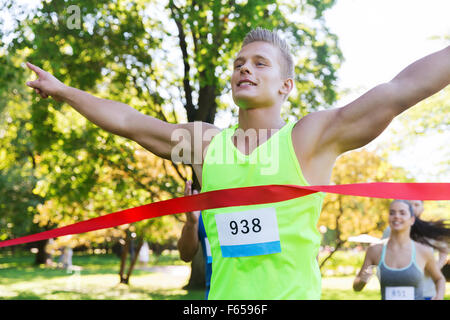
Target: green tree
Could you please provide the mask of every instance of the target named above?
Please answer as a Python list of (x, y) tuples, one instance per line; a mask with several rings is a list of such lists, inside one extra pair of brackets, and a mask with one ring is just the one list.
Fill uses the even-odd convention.
[[(280, 30), (292, 47), (296, 64), (296, 92), (290, 98), (283, 112), (286, 118), (292, 116), (297, 118), (311, 111), (329, 106), (336, 98), (334, 86), (335, 72), (342, 58), (335, 37), (326, 27), (322, 12), (333, 5), (334, 1), (309, 1), (293, 4), (287, 1), (171, 1), (85, 1), (45, 1), (32, 10), (11, 1), (5, 1), (13, 16), (19, 22), (11, 32), (13, 40), (5, 47), (6, 55), (21, 57), (13, 65), (18, 69), (23, 57), (47, 70), (67, 84), (106, 98), (124, 102), (142, 112), (169, 122), (202, 121), (213, 123), (218, 110), (237, 111), (225, 101), (230, 91), (230, 64), (247, 32), (258, 26)], [(149, 202), (182, 195), (182, 181), (192, 176), (191, 169), (165, 161), (153, 172), (155, 168), (141, 168), (135, 154), (142, 149), (134, 143), (100, 130), (66, 105), (50, 100), (41, 100), (33, 96), (22, 100), (22, 106), (29, 114), (27, 125), (28, 138), (11, 146), (19, 149), (24, 142), (32, 149), (36, 165), (29, 176), (37, 177), (32, 193), (42, 199), (42, 206), (31, 206), (32, 215), (42, 228), (69, 223)], [(81, 11), (79, 28), (70, 23), (73, 13), (67, 10), (73, 4)], [(139, 238), (145, 239), (145, 227), (137, 227)], [(202, 278), (196, 275), (193, 269), (191, 284)], [(7, 84), (1, 83), (0, 92), (7, 90)], [(176, 224), (177, 220), (172, 218), (165, 223)], [(141, 224), (155, 225), (153, 221)]]
[[(327, 194), (319, 221), (319, 225), (324, 226), (333, 231), (334, 239), (332, 239), (334, 244), (334, 251), (330, 252), (320, 263), (321, 269), (334, 253), (348, 245), (348, 237), (363, 234), (368, 234), (380, 238), (384, 229), (387, 227), (387, 222), (390, 200), (364, 197), (352, 197), (335, 194)], [(412, 182), (412, 180), (407, 178), (406, 172), (401, 168), (394, 167), (381, 157), (374, 152), (371, 152), (365, 149), (359, 149), (361, 150), (349, 152), (339, 157), (333, 170), (331, 181), (335, 184), (344, 184), (370, 182)]]
[[(22, 57), (5, 55), (0, 49), (0, 86), (4, 89), (0, 90), (0, 239), (5, 240), (13, 237), (25, 235), (31, 232), (44, 231), (33, 223), (34, 209), (45, 200), (41, 197), (33, 193), (37, 180), (35, 172), (37, 166), (36, 155), (30, 142), (31, 137), (29, 123), (31, 114), (24, 101), (30, 101), (30, 96), (23, 87), (24, 74), (18, 64)], [(45, 251), (40, 249), (40, 253), (36, 257), (36, 262), (45, 261)], [(44, 247), (46, 242), (38, 242), (38, 247)]]
[(395, 126), (390, 129), (390, 139), (386, 145), (386, 152), (390, 152), (395, 153), (400, 152), (404, 154), (408, 152), (419, 153), (423, 152), (417, 146), (426, 139), (433, 139), (432, 143), (441, 155), (442, 160), (438, 161), (435, 157), (431, 158), (427, 168), (423, 168), (424, 173), (433, 181), (437, 179), (442, 180), (441, 176), (448, 177), (450, 162), (450, 150), (448, 147), (448, 141), (450, 138), (450, 88), (447, 87), (429, 98), (421, 102), (406, 112), (399, 116)]

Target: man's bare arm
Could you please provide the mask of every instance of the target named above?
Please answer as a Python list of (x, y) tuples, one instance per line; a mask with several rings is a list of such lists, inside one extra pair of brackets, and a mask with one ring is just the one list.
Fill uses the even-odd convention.
[[(180, 141), (172, 139), (175, 130), (180, 130), (179, 138), (184, 132), (186, 136), (183, 147), (183, 151), (193, 153), (194, 151), (192, 147), (194, 137), (193, 133), (194, 123), (178, 124), (171, 124), (141, 113), (126, 104), (111, 100), (98, 98), (84, 91), (74, 88), (65, 85), (49, 73), (27, 62), (27, 66), (38, 75), (38, 79), (26, 83), (44, 98), (51, 96), (56, 100), (63, 101), (68, 103), (89, 120), (103, 129), (117, 135), (125, 137), (135, 141), (151, 152), (165, 159), (170, 159), (173, 147)], [(211, 128), (215, 128), (213, 125), (202, 123), (204, 129)], [(191, 156), (186, 159), (192, 159), (194, 156)]]
[(344, 107), (323, 112), (325, 119), (319, 145), (324, 146), (332, 146), (338, 154), (364, 146), (377, 137), (389, 124), (395, 117), (407, 109), (444, 88), (450, 83), (450, 45), (444, 49), (429, 55), (411, 64), (399, 73), (395, 78), (388, 82), (377, 86)]

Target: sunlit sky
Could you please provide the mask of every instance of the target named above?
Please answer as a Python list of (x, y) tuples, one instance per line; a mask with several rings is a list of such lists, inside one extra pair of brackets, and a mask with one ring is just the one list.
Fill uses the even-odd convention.
[[(339, 71), (339, 83), (341, 89), (347, 88), (352, 89), (355, 93), (342, 100), (339, 104), (347, 102), (379, 83), (392, 79), (402, 68), (428, 54), (443, 48), (450, 43), (449, 39), (445, 40), (443, 36), (450, 36), (450, 0), (338, 0), (335, 6), (325, 13), (325, 18), (331, 32), (338, 34), (339, 44), (345, 59)], [(434, 37), (440, 37), (440, 39), (431, 39)]]
[[(450, 44), (450, 40), (444, 36), (450, 36), (450, 0), (338, 0), (335, 6), (324, 14), (330, 31), (336, 34), (339, 39), (339, 45), (343, 53), (345, 60), (338, 72), (339, 77), (338, 86), (338, 91), (350, 90), (349, 94), (344, 96), (338, 101), (337, 106), (343, 106), (376, 85), (391, 79), (406, 66), (426, 55), (441, 49)], [(446, 148), (442, 148), (450, 139), (450, 131), (445, 134), (431, 135), (420, 138), (405, 151), (398, 153), (392, 153), (390, 160), (393, 164), (400, 165), (409, 170), (420, 182), (450, 181), (450, 170), (445, 174), (437, 174), (436, 170), (438, 161), (449, 161), (450, 151)], [(373, 141), (369, 146), (376, 146), (389, 138), (390, 133), (388, 129), (381, 136)], [(391, 126), (396, 124), (395, 119)]]

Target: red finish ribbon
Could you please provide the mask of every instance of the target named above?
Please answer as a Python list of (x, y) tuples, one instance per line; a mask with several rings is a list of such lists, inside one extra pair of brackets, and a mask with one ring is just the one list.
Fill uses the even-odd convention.
[(450, 183), (399, 183), (380, 182), (376, 183), (369, 183), (334, 185), (316, 186), (280, 185), (268, 185), (236, 188), (212, 191), (152, 203), (124, 210), (39, 233), (0, 242), (0, 247), (15, 245), (68, 235), (82, 233), (121, 225), (161, 216), (199, 210), (228, 207), (273, 203), (292, 199), (318, 192), (334, 193), (344, 195), (391, 199), (418, 200), (450, 200)]

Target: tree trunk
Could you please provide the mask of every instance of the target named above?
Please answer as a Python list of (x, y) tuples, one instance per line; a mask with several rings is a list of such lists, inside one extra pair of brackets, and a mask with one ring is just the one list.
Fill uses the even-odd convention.
[(128, 272), (124, 275), (125, 272), (127, 259), (131, 245), (132, 245), (132, 239), (128, 232), (127, 233), (127, 234), (124, 246), (122, 248), (121, 257), (120, 272), (119, 270), (120, 283), (127, 284), (128, 286), (129, 282), (129, 279), (135, 266), (139, 253), (140, 250), (143, 244), (143, 238), (139, 238), (138, 246), (137, 247), (133, 255), (130, 255), (130, 264), (128, 268)]
[(142, 238), (140, 238), (138, 244), (138, 245), (135, 251), (130, 264), (126, 277), (126, 279), (124, 279), (126, 284), (129, 284), (129, 279), (134, 268), (138, 257), (139, 256), (139, 252), (144, 242)]
[(44, 240), (36, 242), (37, 248), (38, 248), (38, 252), (36, 254), (34, 264), (36, 265), (45, 264), (47, 260), (48, 256), (47, 252), (46, 251), (46, 247), (48, 243), (48, 239), (47, 239), (45, 240)]
[[(213, 70), (204, 70), (199, 73), (199, 87), (197, 108), (195, 108), (192, 97), (193, 88), (190, 84), (190, 77), (189, 73), (190, 69), (188, 52), (187, 48), (186, 33), (184, 32), (183, 25), (182, 15), (179, 8), (175, 5), (173, 1), (169, 1), (169, 7), (172, 14), (171, 16), (174, 20), (177, 26), (181, 52), (183, 57), (184, 72), (183, 79), (183, 86), (186, 100), (184, 106), (187, 113), (188, 122), (199, 121), (205, 122), (213, 124), (217, 108), (216, 99), (218, 95), (217, 90), (217, 80)], [(205, 259), (201, 250), (198, 250), (192, 261), (191, 266), (191, 275), (188, 284), (184, 287), (187, 289), (198, 289), (205, 288)], [(201, 190), (200, 183), (193, 170), (193, 189)], [(196, 45), (197, 41), (193, 34), (195, 51), (197, 51)], [(219, 34), (215, 41), (219, 42)]]
[(198, 110), (196, 110), (195, 119), (193, 119), (197, 121), (201, 121), (213, 124), (214, 122), (216, 112), (217, 108), (217, 104), (216, 101), (217, 95), (216, 91), (217, 89), (215, 85), (205, 85), (204, 87), (200, 87), (199, 91), (198, 106)]
[(334, 255), (346, 241), (343, 241), (339, 239), (338, 240), (334, 251), (330, 252), (330, 253), (321, 263), (319, 269), (322, 270), (322, 268), (329, 259)]
[(198, 249), (191, 263), (191, 273), (189, 281), (187, 285), (182, 289), (190, 290), (194, 290), (205, 289), (205, 259), (203, 255), (202, 250), (199, 245), (199, 251)]
[(339, 209), (339, 214), (337, 215), (335, 220), (336, 232), (336, 245), (334, 250), (324, 259), (320, 265), (319, 269), (322, 270), (322, 268), (325, 264), (325, 262), (331, 258), (334, 253), (338, 251), (341, 246), (347, 241), (345, 240), (341, 240), (340, 235), (341, 237), (340, 223), (340, 219), (343, 215), (344, 213), (341, 196), (338, 196), (338, 200), (339, 206), (338, 211)]
[(122, 248), (121, 257), (120, 272), (119, 270), (120, 283), (124, 283), (127, 284), (126, 278), (124, 277), (124, 273), (126, 265), (126, 262), (128, 254), (130, 242), (130, 237), (127, 231), (127, 237), (126, 235), (125, 243)]

